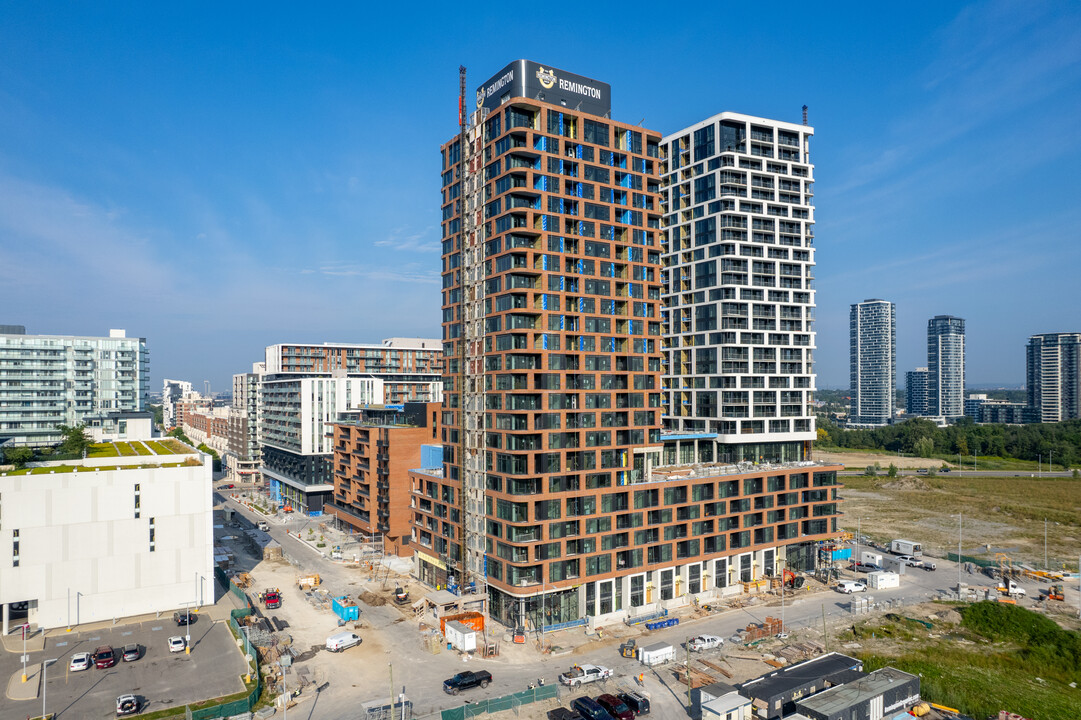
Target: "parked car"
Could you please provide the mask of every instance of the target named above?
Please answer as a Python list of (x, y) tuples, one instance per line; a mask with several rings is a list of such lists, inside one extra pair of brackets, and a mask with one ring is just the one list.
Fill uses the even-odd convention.
[(179, 626), (185, 626), (191, 624), (195, 624), (197, 621), (197, 614), (186, 612), (187, 611), (181, 612), (174, 612), (174, 622)]
[(571, 708), (577, 712), (581, 717), (587, 720), (615, 720), (611, 714), (601, 705), (596, 701), (588, 697), (578, 697), (571, 704)]
[(641, 694), (636, 692), (623, 692), (617, 696), (624, 701), (637, 716), (649, 714), (650, 710), (650, 702), (648, 698)]
[(854, 592), (862, 592), (867, 590), (866, 585), (863, 583), (855, 581), (847, 581), (842, 581), (836, 586), (838, 591), (846, 594), (850, 594)]
[(614, 717), (618, 720), (634, 720), (635, 715), (628, 705), (621, 700), (617, 696), (610, 694), (602, 694), (596, 698), (597, 702)]
[(139, 644), (129, 644), (124, 646), (122, 653), (122, 660), (125, 662), (130, 662), (137, 661), (141, 656)]
[(113, 667), (117, 664), (117, 655), (111, 646), (100, 646), (94, 651), (93, 656), (95, 667), (99, 669), (105, 669)]
[(75, 672), (87, 670), (90, 666), (92, 661), (91, 654), (87, 652), (80, 652), (72, 654), (69, 666), (69, 672)]
[(476, 687), (486, 688), (492, 680), (491, 674), (487, 671), (465, 672), (461, 672), (450, 678), (444, 681), (443, 686), (444, 692), (454, 695), (458, 694), (463, 690), (470, 689)]
[(183, 652), (186, 648), (186, 639), (182, 636), (173, 636), (168, 639), (168, 648), (170, 653)]
[(139, 712), (141, 705), (139, 698), (135, 695), (127, 694), (118, 697), (116, 701), (116, 715), (120, 717), (137, 714)]
[(559, 681), (563, 684), (572, 687), (577, 687), (583, 684), (593, 682), (611, 677), (611, 670), (605, 667), (589, 664), (584, 664), (580, 665), (575, 665), (566, 672), (559, 676)]
[(235, 487), (235, 485), (231, 483), (223, 486), (225, 487), (223, 488), (230, 489), (234, 489)]
[(722, 637), (711, 635), (699, 635), (688, 640), (688, 649), (696, 652), (719, 647), (725, 642)]
[(914, 557), (910, 555), (898, 555), (896, 559), (906, 566), (913, 567), (920, 565), (918, 564), (921, 562)]
[(563, 707), (559, 707), (548, 711), (547, 716), (547, 720), (582, 720), (582, 716), (576, 712)]
[(853, 562), (850, 567), (853, 570), (864, 573), (878, 572), (884, 569), (880, 566), (874, 563), (858, 562)]

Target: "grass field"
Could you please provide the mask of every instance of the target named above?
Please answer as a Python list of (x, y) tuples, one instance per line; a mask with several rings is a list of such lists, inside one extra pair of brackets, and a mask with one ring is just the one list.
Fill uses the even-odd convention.
[(921, 541), (927, 549), (941, 553), (956, 551), (958, 535), (958, 512), (963, 515), (962, 533), (964, 554), (993, 558), (996, 551), (1007, 553), (1012, 559), (1043, 566), (1045, 518), (1047, 522), (1047, 551), (1050, 565), (1076, 567), (1081, 530), (1081, 481), (1070, 478), (994, 477), (966, 477), (944, 474), (931, 477), (903, 473), (900, 477), (844, 477), (842, 528), (855, 532), (858, 517), (860, 532), (882, 542), (902, 537)]
[(153, 455), (154, 453), (142, 442), (132, 442), (131, 446), (135, 451), (138, 455), (145, 456)]
[(1077, 654), (1081, 641), (1076, 630), (1077, 621), (1072, 614), (1055, 616), (1070, 630), (1062, 630), (1056, 623), (1039, 614), (1013, 606), (981, 603), (966, 608), (942, 604), (928, 606), (933, 627), (930, 631), (903, 616), (891, 615), (855, 624), (838, 638), (841, 642), (856, 642), (867, 672), (889, 665), (921, 677), (921, 696), (926, 700), (957, 708), (974, 717), (997, 717), (999, 710), (1007, 710), (1033, 720), (1058, 720), (1076, 716), (1081, 703), (1081, 690), (1068, 686), (1075, 681), (1081, 659)]

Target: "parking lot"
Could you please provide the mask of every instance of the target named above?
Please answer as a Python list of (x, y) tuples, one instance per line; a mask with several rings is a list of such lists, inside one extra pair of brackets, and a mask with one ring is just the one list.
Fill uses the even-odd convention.
[[(206, 612), (190, 627), (192, 654), (168, 652), (168, 637), (186, 634), (187, 628), (177, 626), (169, 616), (137, 623), (68, 633), (54, 631), (46, 637), (44, 650), (31, 651), (27, 668), (30, 683), (38, 684), (41, 662), (45, 659), (58, 659), (47, 668), (46, 710), (60, 718), (80, 719), (115, 717), (115, 700), (120, 695), (131, 693), (143, 698), (147, 710), (156, 710), (243, 691), (242, 676), (247, 667), (226, 624), (214, 621)], [(119, 654), (124, 646), (132, 643), (140, 644), (140, 658), (133, 662), (118, 662), (113, 668), (69, 672), (71, 655), (81, 652), (93, 653), (98, 646), (111, 645)], [(19, 720), (41, 714), (41, 691), (34, 698), (19, 701), (6, 698), (0, 705), (0, 720)], [(0, 679), (21, 673), (20, 652), (0, 652)]]

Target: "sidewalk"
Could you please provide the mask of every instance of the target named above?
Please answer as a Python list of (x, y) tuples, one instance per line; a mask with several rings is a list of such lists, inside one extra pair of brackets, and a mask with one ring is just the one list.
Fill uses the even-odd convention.
[(10, 677), (6, 689), (6, 698), (17, 701), (35, 700), (39, 695), (41, 667), (41, 662), (27, 663), (27, 682), (22, 683), (22, 672), (21, 668)]

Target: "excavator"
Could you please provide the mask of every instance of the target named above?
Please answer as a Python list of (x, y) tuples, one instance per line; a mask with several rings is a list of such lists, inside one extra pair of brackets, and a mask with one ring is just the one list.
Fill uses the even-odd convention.
[(1046, 599), (1051, 600), (1064, 601), (1064, 586), (1061, 584), (1054, 584), (1042, 591), (1045, 595)]
[(783, 569), (782, 580), (785, 588), (795, 590), (797, 590), (803, 587), (805, 583), (805, 578), (787, 569)]

